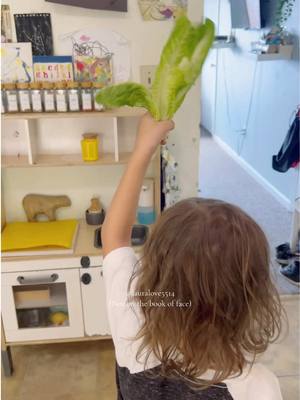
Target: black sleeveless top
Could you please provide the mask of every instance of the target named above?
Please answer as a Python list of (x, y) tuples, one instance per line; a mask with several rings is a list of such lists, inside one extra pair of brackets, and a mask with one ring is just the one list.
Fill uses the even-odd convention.
[[(154, 368), (146, 372), (142, 372), (131, 374), (128, 368), (124, 367), (120, 367), (116, 363), (116, 379), (118, 395), (117, 399), (120, 400), (233, 400), (233, 399), (227, 388), (226, 384), (222, 383), (203, 390), (194, 390), (181, 379), (169, 378), (159, 376), (159, 367)], [(149, 376), (149, 371), (154, 372), (155, 376)]]

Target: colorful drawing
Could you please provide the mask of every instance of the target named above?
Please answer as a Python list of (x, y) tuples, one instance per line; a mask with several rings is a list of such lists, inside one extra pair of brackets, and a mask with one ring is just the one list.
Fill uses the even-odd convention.
[(33, 60), (34, 80), (39, 82), (44, 81), (49, 81), (53, 82), (62, 81), (73, 81), (73, 71), (72, 56), (34, 56)]
[(112, 72), (110, 58), (100, 58), (92, 56), (85, 56), (80, 55), (75, 57), (74, 62), (75, 79), (79, 81), (86, 81), (101, 82), (105, 86), (112, 82)]
[(72, 38), (73, 44), (73, 59), (75, 78), (78, 81), (85, 81), (100, 82), (105, 86), (112, 83), (112, 65), (111, 61), (112, 57), (112, 53), (98, 41), (91, 41), (89, 36), (82, 35), (79, 42)]
[(4, 82), (29, 82), (33, 81), (32, 54), (31, 43), (2, 43), (1, 50), (1, 70), (2, 68), (1, 81)]
[(187, 9), (187, 0), (138, 0), (139, 6), (143, 19), (147, 21), (156, 20), (167, 20), (171, 18), (175, 18), (181, 14), (186, 13)]
[(128, 81), (131, 77), (131, 58), (130, 43), (128, 39), (116, 31), (98, 26), (99, 27), (95, 27), (77, 30), (63, 34), (58, 37), (60, 50), (64, 52), (64, 54), (73, 54), (74, 68), (74, 76), (76, 75), (75, 68), (75, 61), (77, 56), (87, 55), (97, 57), (101, 59), (107, 57), (110, 61), (110, 67), (111, 71), (109, 74), (113, 83), (119, 83)]
[(18, 42), (32, 42), (32, 51), (33, 55), (52, 55), (53, 52), (52, 28), (51, 23), (50, 14), (44, 13), (39, 14), (14, 14), (15, 23), (17, 38)]

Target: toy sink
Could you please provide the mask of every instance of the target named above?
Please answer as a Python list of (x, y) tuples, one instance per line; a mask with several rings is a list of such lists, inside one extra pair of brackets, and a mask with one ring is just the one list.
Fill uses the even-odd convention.
[[(131, 239), (131, 244), (134, 246), (139, 246), (144, 244), (148, 236), (149, 229), (148, 226), (144, 225), (134, 225), (132, 230)], [(101, 227), (95, 230), (94, 245), (97, 249), (102, 247), (101, 234)]]

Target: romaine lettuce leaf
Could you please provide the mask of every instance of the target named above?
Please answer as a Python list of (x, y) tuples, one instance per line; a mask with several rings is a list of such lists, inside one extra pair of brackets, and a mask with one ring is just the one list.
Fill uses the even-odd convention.
[(201, 71), (204, 62), (214, 39), (214, 25), (212, 21), (208, 19), (202, 24), (194, 26), (186, 16), (182, 16), (177, 19), (174, 27), (163, 49), (158, 67), (157, 67), (153, 84), (150, 90), (139, 84), (130, 82), (112, 86), (103, 89), (97, 94), (96, 101), (107, 107), (119, 107), (124, 105), (133, 106), (138, 106), (146, 108), (156, 120), (163, 120), (172, 118), (175, 113), (182, 103), (187, 93), (195, 82)]
[(96, 101), (100, 104), (102, 104), (109, 108), (120, 107), (125, 105), (132, 106), (141, 107), (145, 108), (153, 115), (157, 114), (156, 106), (153, 101), (152, 96), (149, 90), (142, 85), (137, 83), (127, 82), (126, 83), (116, 84), (118, 85), (109, 86), (99, 91), (96, 96)]

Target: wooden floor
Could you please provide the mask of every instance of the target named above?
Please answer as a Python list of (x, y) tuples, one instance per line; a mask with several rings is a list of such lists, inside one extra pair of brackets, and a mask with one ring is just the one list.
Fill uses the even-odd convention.
[[(12, 348), (15, 368), (15, 372), (12, 378), (2, 378), (2, 400), (115, 400), (116, 396), (114, 371), (115, 361), (112, 342), (108, 341), (90, 342), (16, 347)], [(279, 378), (284, 400), (297, 400), (300, 395), (299, 383), (300, 379), (299, 372), (299, 336), (300, 332), (299, 325), (299, 295), (282, 297), (289, 319), (289, 333), (282, 341), (271, 346), (260, 360), (277, 374)]]

